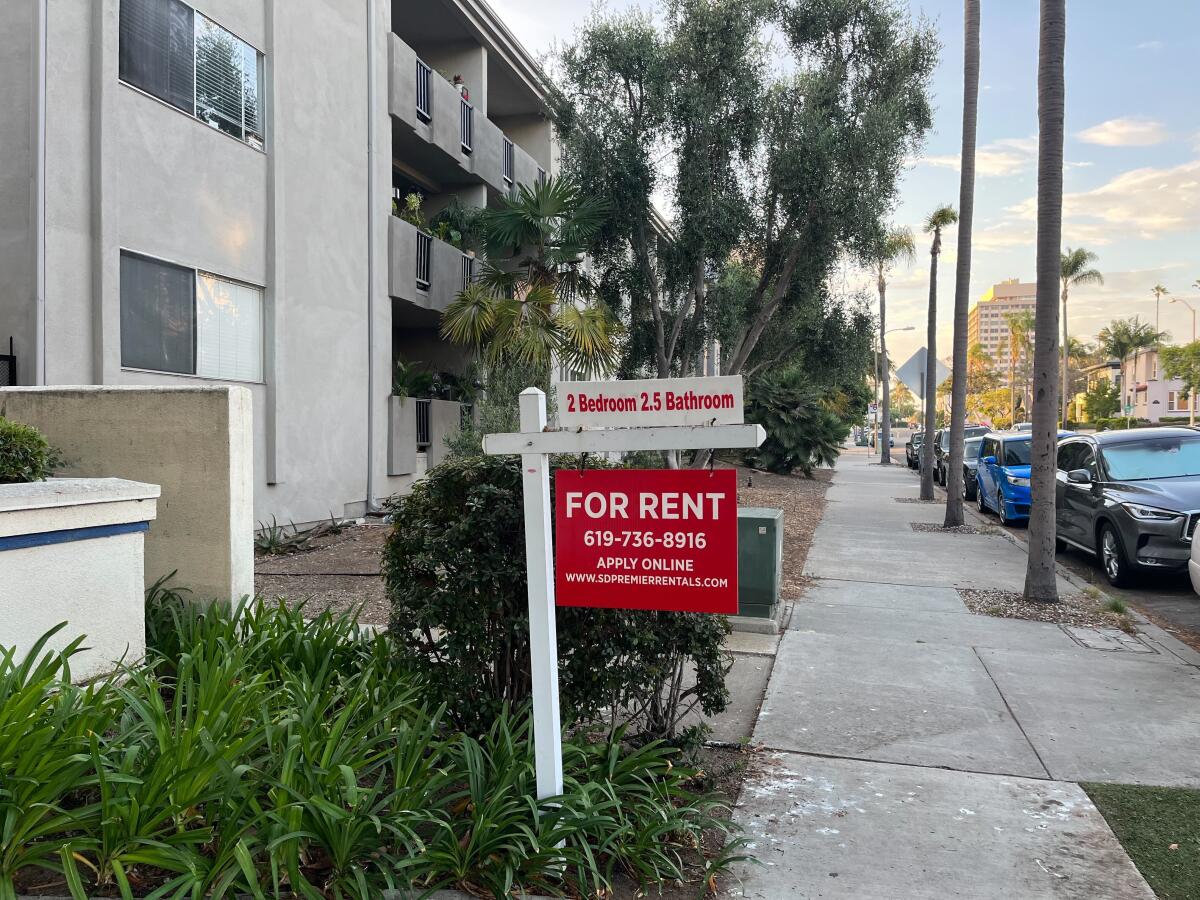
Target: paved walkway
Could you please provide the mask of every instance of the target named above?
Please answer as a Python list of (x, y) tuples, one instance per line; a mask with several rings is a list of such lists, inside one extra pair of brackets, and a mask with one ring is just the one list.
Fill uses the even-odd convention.
[[(956, 588), (1022, 589), (1026, 551), (1006, 536), (913, 532), (910, 522), (941, 522), (943, 507), (896, 501), (918, 496), (918, 481), (907, 468), (871, 466), (862, 450), (843, 455), (808, 559), (807, 573), (817, 579), (796, 607), (781, 642), (753, 739), (768, 749), (748, 777), (737, 813), (765, 866), (744, 868), (730, 894), (756, 898), (1078, 898), (1149, 898), (1153, 896), (1077, 780), (1200, 786), (1200, 657), (1153, 626), (1124, 649), (1090, 649), (1086, 635), (1054, 625), (973, 615), (959, 598)], [(1079, 586), (1063, 580), (1059, 589), (1074, 592)]]

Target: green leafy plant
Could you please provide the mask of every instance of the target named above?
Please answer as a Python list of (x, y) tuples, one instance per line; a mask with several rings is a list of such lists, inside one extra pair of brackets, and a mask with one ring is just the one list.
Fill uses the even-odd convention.
[(412, 192), (406, 195), (402, 203), (397, 200), (393, 199), (393, 214), (408, 223), (419, 229), (425, 229), (424, 216), (422, 210), (424, 199), (420, 193)]
[(270, 526), (260, 522), (258, 531), (255, 536), (255, 548), (260, 555), (280, 555), (293, 553), (305, 550), (314, 535), (311, 530), (303, 531), (292, 522), (290, 535), (286, 526), (280, 526), (273, 516)]
[(434, 373), (420, 367), (420, 363), (406, 361), (402, 359), (397, 359), (394, 365), (393, 372), (392, 395), (399, 398), (428, 398), (433, 396), (434, 378)]
[(20, 483), (47, 480), (63, 462), (61, 453), (50, 445), (40, 431), (31, 426), (16, 422), (0, 416), (0, 483)]
[[(749, 382), (746, 419), (764, 426), (768, 437), (761, 447), (746, 454), (746, 460), (755, 466), (772, 472), (787, 473), (798, 471), (810, 478), (816, 466), (832, 466), (840, 453), (840, 446), (850, 432), (850, 424), (830, 408), (809, 384), (803, 372), (795, 368), (779, 372), (767, 372)], [(855, 403), (842, 410), (844, 416), (852, 413)]]
[[(435, 469), (406, 496), (392, 499), (387, 506), (394, 523), (384, 552), (384, 573), (391, 604), (390, 632), (404, 661), (427, 679), (431, 694), (446, 705), (454, 725), (472, 734), (482, 733), (506, 705), (520, 705), (529, 697), (530, 682), (521, 472), (518, 459), (454, 456)], [(557, 615), (560, 640), (560, 693), (567, 719), (596, 720), (606, 709), (611, 727), (622, 719), (644, 738), (674, 737), (685, 714), (696, 705), (712, 715), (724, 709), (728, 696), (723, 682), (729, 663), (721, 648), (729, 624), (721, 617), (637, 611), (562, 608)], [(686, 675), (694, 667), (695, 685), (685, 688)], [(562, 460), (565, 473), (578, 461)]]

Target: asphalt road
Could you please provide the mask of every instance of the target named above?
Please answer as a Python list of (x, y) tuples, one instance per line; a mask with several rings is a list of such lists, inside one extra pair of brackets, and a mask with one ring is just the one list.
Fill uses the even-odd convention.
[[(1155, 574), (1146, 575), (1136, 588), (1115, 588), (1108, 584), (1095, 558), (1084, 552), (1072, 548), (1058, 555), (1056, 560), (1070, 572), (1083, 580), (1096, 585), (1111, 596), (1117, 596), (1146, 615), (1167, 630), (1176, 632), (1176, 636), (1190, 638), (1185, 641), (1200, 650), (1200, 598), (1193, 589), (1186, 572), (1174, 576)], [(893, 461), (904, 465), (903, 441), (907, 439), (908, 431), (894, 430), (897, 448), (893, 452)], [(1018, 526), (1004, 529), (1016, 539), (1024, 541), (1026, 537), (1026, 527)], [(989, 513), (990, 524), (1000, 527), (997, 517)], [(937, 486), (939, 495), (944, 497), (944, 491)], [(918, 477), (914, 470), (913, 479)]]

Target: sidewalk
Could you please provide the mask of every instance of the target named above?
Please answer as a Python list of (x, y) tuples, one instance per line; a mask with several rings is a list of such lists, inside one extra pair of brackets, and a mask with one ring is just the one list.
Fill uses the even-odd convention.
[[(871, 465), (862, 450), (843, 454), (805, 570), (814, 579), (784, 633), (753, 738), (768, 750), (747, 778), (737, 814), (765, 865), (744, 868), (730, 895), (761, 898), (1145, 898), (1154, 897), (1076, 780), (1200, 786), (1200, 659), (1158, 629), (1137, 641), (1107, 642), (1085, 630), (970, 614), (957, 588), (1022, 590), (1025, 550), (1004, 535), (916, 532), (910, 523), (942, 521), (944, 507), (896, 501), (919, 496), (918, 481), (906, 468)], [(1061, 592), (1079, 590), (1064, 579)]]

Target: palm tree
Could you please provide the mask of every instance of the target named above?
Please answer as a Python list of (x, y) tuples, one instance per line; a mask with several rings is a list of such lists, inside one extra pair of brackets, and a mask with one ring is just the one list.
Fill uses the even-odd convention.
[(1026, 600), (1052, 602), (1058, 600), (1055, 564), (1055, 483), (1057, 433), (1056, 372), (1058, 360), (1059, 283), (1061, 274), (1065, 92), (1064, 65), (1066, 33), (1066, 0), (1041, 0), (1038, 85), (1039, 143), (1037, 185), (1037, 289), (1034, 338), (1031, 469), (1031, 496), (1027, 565), (1024, 594)]
[(1071, 249), (1069, 246), (1061, 256), (1061, 270), (1060, 274), (1062, 311), (1062, 422), (1065, 429), (1068, 416), (1069, 395), (1068, 354), (1069, 341), (1067, 313), (1067, 306), (1070, 287), (1103, 284), (1103, 276), (1097, 269), (1090, 267), (1098, 258), (1097, 254), (1082, 248)]
[(1022, 356), (1028, 356), (1032, 350), (1031, 337), (1034, 331), (1034, 315), (1027, 310), (1004, 314), (1009, 330), (1008, 344), (1011, 424), (1014, 428), (1017, 422), (1016, 413), (1016, 367)]
[(522, 184), (516, 197), (504, 199), (501, 208), (487, 209), (479, 216), (488, 258), (479, 277), (464, 288), (443, 313), (441, 332), (443, 337), (481, 352), (491, 366), (512, 362), (546, 369), (556, 358), (581, 374), (606, 374), (614, 368), (619, 356), (615, 338), (619, 326), (602, 303), (592, 299), (592, 288), (582, 268), (585, 249), (604, 222), (606, 206), (586, 197), (569, 180), (551, 178), (531, 188)]
[(1161, 298), (1170, 292), (1159, 282), (1151, 289), (1156, 299), (1156, 308), (1155, 329), (1158, 330), (1160, 322), (1159, 311)]
[(947, 205), (938, 208), (926, 219), (924, 231), (932, 234), (927, 336), (925, 392), (925, 438), (922, 443), (920, 454), (921, 464), (921, 482), (920, 499), (933, 501), (933, 437), (936, 425), (936, 360), (937, 290), (937, 271), (942, 241), (942, 231), (957, 222), (958, 216), (953, 207)]
[(889, 228), (878, 244), (870, 260), (876, 279), (879, 301), (880, 362), (876, 371), (882, 373), (882, 424), (880, 464), (891, 465), (890, 446), (890, 370), (886, 347), (886, 292), (888, 271), (893, 264), (902, 261), (911, 261), (915, 255), (915, 242), (910, 228)]
[(947, 498), (944, 525), (949, 528), (963, 524), (963, 472), (964, 430), (966, 418), (968, 358), (968, 313), (970, 289), (974, 190), (980, 56), (980, 0), (964, 0), (964, 97), (960, 176), (959, 220), (954, 305), (954, 319), (949, 461), (946, 480)]
[[(1158, 331), (1148, 323), (1142, 323), (1138, 316), (1127, 319), (1114, 319), (1098, 333), (1098, 340), (1101, 351), (1120, 362), (1124, 382), (1124, 362), (1130, 354), (1134, 355), (1134, 373), (1135, 377), (1141, 352), (1157, 346), (1163, 342), (1169, 340), (1169, 334)], [(1123, 395), (1127, 385), (1122, 383)]]

